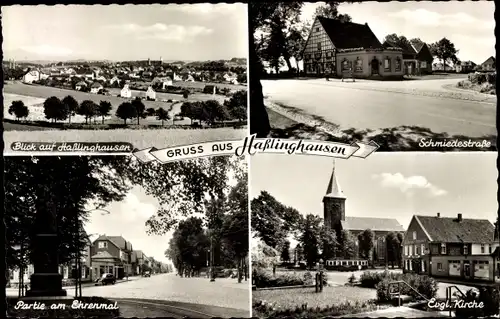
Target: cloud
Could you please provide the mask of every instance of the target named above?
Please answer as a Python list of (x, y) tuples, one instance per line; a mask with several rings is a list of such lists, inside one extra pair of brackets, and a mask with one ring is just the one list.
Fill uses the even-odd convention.
[(157, 212), (157, 207), (150, 203), (146, 203), (141, 201), (135, 194), (129, 193), (125, 198), (125, 199), (117, 204), (116, 208), (113, 208), (113, 210), (120, 214), (119, 215), (129, 221), (140, 221), (144, 222), (146, 221)]
[(169, 25), (161, 23), (157, 23), (149, 26), (143, 26), (136, 24), (130, 24), (106, 26), (107, 30), (112, 30), (120, 32), (125, 35), (132, 35), (139, 39), (155, 39), (167, 41), (189, 41), (196, 37), (211, 34), (214, 30), (203, 26), (185, 26), (174, 24)]
[(464, 28), (468, 27), (483, 28), (490, 28), (494, 25), (493, 16), (491, 21), (482, 21), (466, 13), (462, 12), (451, 14), (444, 14), (424, 9), (419, 9), (413, 10), (405, 9), (400, 11), (389, 13), (389, 16), (403, 19), (408, 22), (423, 26), (440, 27), (438, 26), (451, 27), (457, 27)]
[(423, 176), (412, 176), (406, 177), (400, 173), (391, 174), (391, 173), (374, 174), (373, 177), (374, 179), (379, 181), (382, 187), (399, 189), (403, 193), (407, 194), (408, 196), (412, 196), (416, 190), (421, 190), (426, 191), (429, 195), (434, 197), (446, 195), (447, 191), (436, 186), (432, 184)]
[(73, 52), (71, 49), (63, 47), (54, 46), (43, 44), (45, 45), (27, 46), (22, 46), (21, 49), (27, 52), (41, 55), (58, 56), (63, 56), (72, 54)]
[[(188, 14), (201, 15), (207, 15), (222, 14), (226, 15), (231, 14), (235, 14), (239, 12), (246, 13), (246, 9), (245, 5), (241, 4), (217, 4), (204, 3), (200, 4), (188, 4), (178, 5), (177, 7), (179, 10)], [(171, 7), (167, 7), (167, 9), (171, 9)]]

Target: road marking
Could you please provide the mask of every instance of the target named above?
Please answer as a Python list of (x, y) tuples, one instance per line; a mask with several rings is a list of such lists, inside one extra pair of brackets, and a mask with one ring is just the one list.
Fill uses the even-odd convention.
[(158, 303), (146, 302), (134, 300), (119, 298), (113, 298), (119, 301), (123, 301), (131, 303), (142, 304), (146, 304), (155, 306), (159, 306), (169, 308), (180, 310), (186, 312), (196, 313), (201, 314), (201, 315), (211, 317), (209, 318), (217, 317), (217, 316), (210, 314), (205, 313), (198, 311), (185, 308)]

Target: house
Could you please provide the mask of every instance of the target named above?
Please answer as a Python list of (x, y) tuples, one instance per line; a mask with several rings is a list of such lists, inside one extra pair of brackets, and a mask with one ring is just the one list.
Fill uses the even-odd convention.
[(98, 82), (94, 82), (90, 87), (90, 93), (97, 94), (104, 89), (103, 85)]
[(116, 278), (120, 279), (133, 274), (131, 262), (132, 245), (121, 236), (112, 236), (100, 235), (94, 242), (92, 246), (92, 253), (91, 260), (93, 280), (97, 279), (105, 273), (110, 273), (114, 274)]
[(30, 70), (24, 75), (22, 81), (25, 83), (32, 83), (41, 79), (40, 76), (40, 71), (36, 70)]
[(132, 93), (130, 89), (129, 90), (129, 85), (127, 84), (126, 83), (120, 92), (120, 96), (124, 98), (130, 98), (132, 97)]
[(134, 250), (132, 253), (132, 257), (135, 262), (133, 264), (133, 271), (134, 275), (143, 275), (145, 271), (147, 271), (150, 269), (145, 266), (146, 265), (146, 261), (148, 257), (140, 250)]
[(449, 71), (455, 69), (454, 65), (451, 64), (447, 62), (443, 63), (444, 62), (440, 59), (436, 57), (435, 56), (433, 62), (432, 67), (432, 71)]
[(495, 71), (496, 69), (496, 61), (495, 57), (491, 56), (486, 61), (481, 64), (481, 69), (484, 71)]
[(403, 77), (402, 56), (401, 48), (384, 48), (367, 24), (359, 24), (320, 17), (316, 17), (309, 33), (303, 53), (304, 71), (308, 76), (345, 76), (361, 78), (394, 76)]
[(146, 92), (146, 98), (149, 100), (156, 100), (156, 93), (151, 86), (149, 86)]
[(182, 81), (182, 77), (178, 75), (174, 72), (173, 77), (173, 81)]
[(109, 81), (110, 85), (114, 85), (115, 83), (119, 85), (120, 81), (120, 80), (117, 76), (113, 76)]
[(88, 86), (86, 82), (82, 81), (81, 81), (75, 84), (75, 90), (80, 91), (85, 90), (87, 87)]
[(203, 93), (207, 94), (211, 94), (215, 95), (217, 92), (217, 87), (213, 85), (206, 85), (203, 90)]
[(415, 39), (410, 41), (411, 45), (413, 49), (416, 53), (416, 58), (417, 62), (416, 67), (416, 74), (420, 75), (427, 74), (432, 74), (432, 67), (433, 57), (429, 47), (426, 42), (415, 40)]
[(224, 81), (229, 82), (231, 83), (234, 79), (235, 81), (237, 77), (236, 74), (232, 73), (226, 73), (223, 75)]
[(357, 238), (360, 233), (368, 229), (374, 232), (375, 236), (374, 241), (374, 251), (373, 255), (375, 263), (385, 264), (387, 252), (385, 241), (386, 235), (391, 232), (395, 233), (404, 232), (404, 228), (399, 223), (396, 219), (388, 218), (358, 217), (346, 217), (345, 210), (346, 197), (341, 189), (336, 177), (334, 165), (325, 196), (323, 198), (324, 216), (325, 226), (335, 230), (338, 237), (343, 230), (347, 230)]
[(187, 82), (195, 82), (195, 81), (192, 75), (190, 74), (186, 76), (184, 81)]
[(457, 73), (466, 73), (473, 72), (475, 69), (477, 65), (474, 62), (470, 61), (460, 61), (455, 65), (455, 69)]
[(171, 78), (167, 76), (168, 77), (155, 77), (152, 82), (151, 84), (155, 86), (156, 87), (158, 86), (164, 89), (168, 86), (172, 86), (173, 84), (173, 82)]
[(442, 217), (439, 213), (435, 216), (428, 216), (414, 215), (405, 234), (403, 244), (403, 254), (404, 272), (414, 272), (436, 277), (443, 277), (479, 281), (477, 280), (495, 281), (495, 277), (499, 278), (500, 265), (498, 235), (498, 228), (489, 221), (480, 219), (465, 219), (461, 213), (454, 217)]

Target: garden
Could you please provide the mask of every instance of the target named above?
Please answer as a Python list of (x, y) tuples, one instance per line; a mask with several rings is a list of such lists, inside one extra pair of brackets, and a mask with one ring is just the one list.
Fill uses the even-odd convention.
[(481, 93), (493, 95), (496, 95), (496, 72), (476, 72), (469, 74), (467, 80), (463, 80), (457, 83), (457, 87), (462, 89), (471, 90)]

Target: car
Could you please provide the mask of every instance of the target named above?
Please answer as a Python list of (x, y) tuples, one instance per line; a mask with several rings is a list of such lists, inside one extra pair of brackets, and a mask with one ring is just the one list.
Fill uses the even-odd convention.
[(148, 271), (146, 272), (145, 272), (143, 276), (146, 277), (150, 277), (151, 275), (152, 274)]
[(114, 275), (110, 273), (106, 273), (96, 280), (96, 285), (105, 285), (109, 284), (109, 283), (114, 285), (116, 283), (116, 279)]

